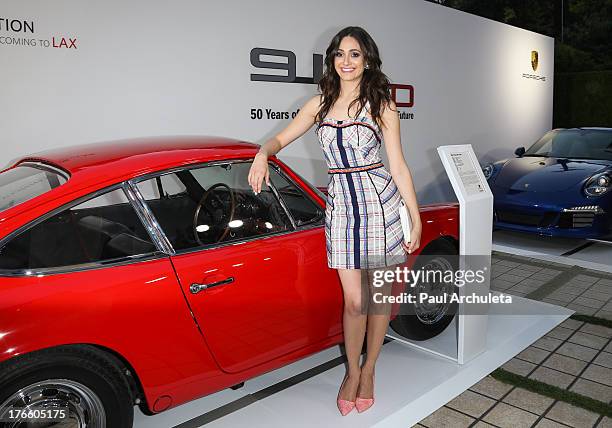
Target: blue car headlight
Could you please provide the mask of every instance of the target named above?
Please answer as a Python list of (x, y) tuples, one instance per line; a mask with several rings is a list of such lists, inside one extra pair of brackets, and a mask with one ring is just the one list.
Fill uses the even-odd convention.
[(494, 168), (493, 164), (490, 163), (481, 168), (486, 179), (489, 180), (493, 174), (494, 170)]
[(600, 173), (593, 176), (588, 179), (585, 185), (584, 191), (586, 195), (591, 196), (598, 196), (602, 195), (606, 193), (612, 189), (612, 179), (609, 172)]

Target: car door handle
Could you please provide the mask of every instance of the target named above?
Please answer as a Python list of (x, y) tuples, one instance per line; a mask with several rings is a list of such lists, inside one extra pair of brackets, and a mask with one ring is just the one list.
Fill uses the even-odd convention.
[(196, 294), (203, 290), (217, 286), (233, 283), (234, 279), (233, 277), (230, 277), (223, 280), (205, 284), (193, 283), (190, 286), (190, 291), (192, 294)]

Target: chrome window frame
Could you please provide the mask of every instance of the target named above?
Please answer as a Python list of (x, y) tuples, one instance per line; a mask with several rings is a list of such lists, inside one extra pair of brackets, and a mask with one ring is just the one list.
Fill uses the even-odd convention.
[(9, 242), (23, 233), (56, 215), (102, 195), (119, 189), (123, 190), (124, 194), (150, 236), (152, 244), (156, 246), (157, 250), (153, 252), (146, 253), (139, 255), (129, 256), (95, 262), (90, 262), (64, 266), (42, 268), (26, 269), (0, 269), (0, 277), (36, 277), (85, 271), (137, 263), (159, 259), (167, 257), (165, 253), (154, 235), (151, 235), (148, 225), (144, 222), (135, 201), (132, 200), (127, 190), (127, 186), (126, 182), (120, 182), (83, 196), (58, 207), (31, 221), (20, 227), (0, 240), (0, 250)]
[[(194, 164), (175, 167), (166, 170), (153, 172), (128, 180), (129, 185), (137, 190), (137, 194), (151, 215), (147, 215), (152, 223), (151, 228), (159, 230), (163, 237), (163, 241), (167, 242), (170, 248), (168, 255), (175, 256), (216, 249), (234, 245), (239, 245), (258, 240), (268, 239), (314, 228), (323, 227), (325, 224), (311, 223), (297, 226), (295, 220), (274, 185), (270, 183), (270, 187), (281, 207), (287, 216), (291, 224), (291, 228), (289, 230), (254, 236), (233, 241), (216, 243), (179, 250), (175, 250), (154, 215), (149, 208), (137, 187), (138, 183), (158, 177), (183, 171), (230, 164), (247, 163), (252, 163), (255, 158), (250, 157), (246, 158), (239, 158), (211, 161)], [(268, 159), (268, 165), (274, 168), (280, 175), (291, 183), (317, 206), (319, 206), (299, 185), (282, 171), (279, 166)]]
[(134, 183), (130, 180), (125, 183), (125, 191), (128, 198), (132, 203), (140, 219), (152, 240), (158, 248), (164, 253), (168, 255), (174, 255), (174, 250), (171, 244), (146, 202), (140, 191)]

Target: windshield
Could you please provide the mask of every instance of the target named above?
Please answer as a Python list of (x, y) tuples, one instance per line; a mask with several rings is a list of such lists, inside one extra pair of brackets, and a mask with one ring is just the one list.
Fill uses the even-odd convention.
[(612, 131), (602, 130), (573, 129), (569, 130), (563, 130), (551, 131), (544, 135), (540, 140), (535, 143), (525, 152), (524, 156), (535, 156), (588, 159), (601, 160), (612, 160)]
[(53, 168), (41, 164), (33, 163), (24, 163), (0, 173), (0, 212), (5, 210), (42, 194), (63, 184), (67, 181), (66, 177), (58, 171)]

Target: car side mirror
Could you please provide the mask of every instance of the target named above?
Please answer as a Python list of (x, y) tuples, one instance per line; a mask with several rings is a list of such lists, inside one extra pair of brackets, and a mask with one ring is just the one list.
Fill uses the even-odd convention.
[(518, 147), (514, 152), (518, 157), (522, 157), (525, 152), (526, 151), (524, 147)]

